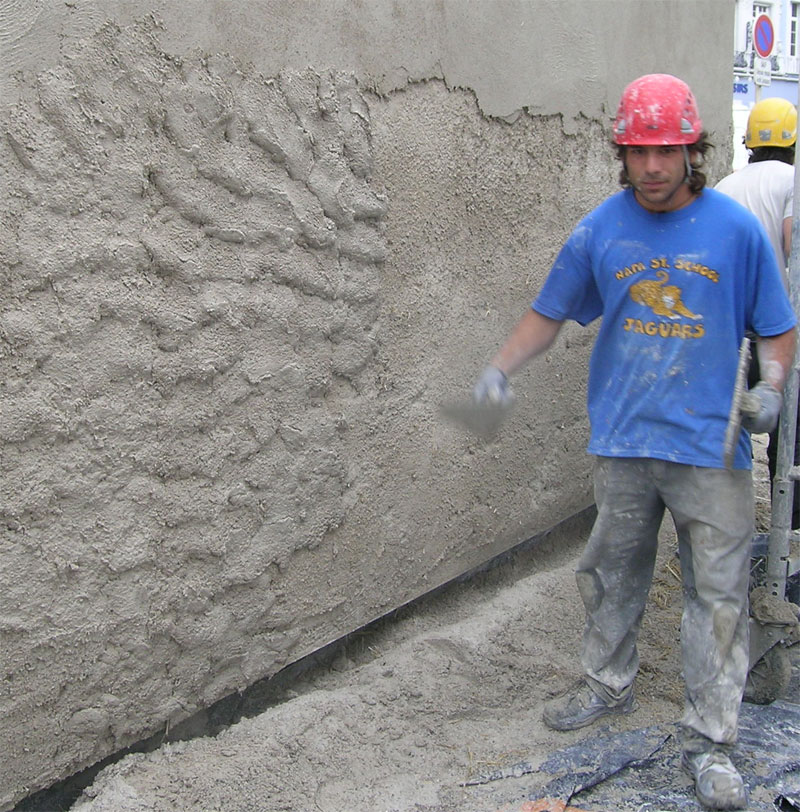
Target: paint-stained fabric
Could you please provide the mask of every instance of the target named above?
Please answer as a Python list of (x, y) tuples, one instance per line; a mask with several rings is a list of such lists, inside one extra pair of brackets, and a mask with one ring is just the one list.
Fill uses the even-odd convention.
[[(588, 406), (591, 427), (590, 452), (600, 456), (649, 458), (713, 468), (723, 468), (724, 436), (730, 410), (740, 343), (747, 330), (768, 338), (788, 331), (796, 322), (771, 245), (755, 216), (726, 196), (708, 188), (688, 206), (674, 211), (652, 214), (637, 203), (631, 190), (622, 191), (604, 202), (578, 224), (560, 252), (533, 307), (546, 317), (586, 324), (601, 316), (602, 321), (590, 364)], [(752, 464), (749, 433), (742, 431), (733, 466), (748, 470)]]
[(687, 741), (698, 737), (728, 746), (735, 742), (739, 707), (747, 676), (749, 659), (747, 594), (753, 526), (752, 480), (749, 471), (694, 468), (662, 461), (598, 458), (595, 471), (595, 497), (599, 514), (577, 569), (577, 582), (587, 613), (581, 662), (594, 690), (608, 701), (615, 702), (629, 690), (638, 669), (637, 639), (653, 574), (660, 526), (665, 508), (671, 512), (677, 530), (683, 591), (681, 646), (686, 698), (683, 720)]

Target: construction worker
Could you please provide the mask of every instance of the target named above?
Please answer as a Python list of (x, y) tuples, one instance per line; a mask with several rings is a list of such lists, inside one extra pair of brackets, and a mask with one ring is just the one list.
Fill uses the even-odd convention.
[(722, 179), (715, 188), (735, 199), (755, 214), (766, 230), (781, 269), (785, 269), (790, 254), (793, 206), (795, 146), (797, 134), (797, 111), (793, 104), (781, 98), (770, 98), (758, 102), (749, 113), (744, 145), (749, 149), (748, 165)]
[[(769, 98), (758, 102), (750, 111), (744, 142), (749, 151), (748, 164), (722, 179), (715, 188), (736, 200), (756, 215), (766, 231), (788, 286), (788, 279), (785, 271), (791, 247), (793, 204), (795, 147), (797, 134), (797, 112), (795, 106), (785, 99)], [(770, 433), (767, 455), (771, 482), (775, 478), (777, 465), (778, 433), (776, 429)], [(800, 528), (800, 485), (795, 484), (794, 489), (791, 528)], [(758, 377), (757, 362), (751, 370), (753, 379)]]
[(684, 768), (694, 777), (697, 797), (709, 809), (741, 809), (747, 801), (743, 780), (729, 757), (736, 738), (739, 709), (748, 669), (748, 582), (754, 511), (749, 432), (742, 430), (732, 470), (723, 465), (724, 438), (733, 394), (740, 342), (748, 329), (756, 334), (763, 379), (752, 390), (761, 401), (758, 415), (744, 423), (751, 432), (768, 432), (778, 420), (784, 383), (795, 349), (795, 320), (771, 246), (755, 217), (728, 197), (706, 187), (701, 165), (710, 146), (690, 87), (674, 76), (653, 73), (633, 81), (623, 92), (613, 129), (623, 188), (582, 219), (562, 247), (539, 294), (476, 382), (472, 396), (477, 403), (509, 403), (513, 396), (508, 378), (526, 362), (551, 346), (567, 318), (585, 325), (602, 316), (589, 367), (588, 404), (591, 432), (589, 451), (594, 454), (597, 518), (575, 574), (587, 615), (582, 648), (583, 678), (578, 686), (545, 705), (544, 722), (555, 730), (570, 730), (634, 709), (633, 684), (638, 668), (637, 638), (653, 574), (659, 527), (666, 507), (677, 529), (684, 595), (681, 642), (687, 702), (681, 724)]

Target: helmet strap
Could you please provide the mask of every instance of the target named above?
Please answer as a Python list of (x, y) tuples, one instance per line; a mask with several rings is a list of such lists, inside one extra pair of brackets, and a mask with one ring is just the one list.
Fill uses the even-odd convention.
[(689, 184), (693, 171), (689, 156), (689, 152), (687, 147), (684, 143), (683, 147), (684, 157), (686, 169), (686, 173), (685, 182)]

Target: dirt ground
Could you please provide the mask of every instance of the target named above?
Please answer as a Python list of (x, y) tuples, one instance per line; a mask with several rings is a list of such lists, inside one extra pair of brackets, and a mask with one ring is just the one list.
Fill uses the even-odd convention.
[[(239, 711), (243, 719), (215, 736), (168, 743), (153, 752), (131, 755), (102, 771), (73, 808), (77, 812), (161, 812), (165, 810), (335, 812), (487, 812), (538, 809), (528, 799), (535, 773), (472, 786), (471, 779), (527, 762), (533, 769), (552, 752), (585, 738), (587, 732), (553, 733), (541, 721), (542, 703), (579, 677), (578, 650), (583, 619), (573, 577), (574, 562), (586, 538), (592, 515), (579, 517), (476, 577), (456, 583), (351, 637), (327, 662), (317, 662), (263, 687), (263, 695), (244, 697)], [(669, 518), (662, 527), (660, 555), (640, 642), (641, 668), (637, 683), (638, 710), (601, 728), (620, 732), (678, 720), (682, 710), (682, 686), (678, 646), (680, 592), (675, 539)], [(757, 460), (758, 524), (769, 523), (765, 465)], [(642, 809), (620, 798), (619, 811)], [(683, 773), (674, 774), (675, 785), (690, 785)]]

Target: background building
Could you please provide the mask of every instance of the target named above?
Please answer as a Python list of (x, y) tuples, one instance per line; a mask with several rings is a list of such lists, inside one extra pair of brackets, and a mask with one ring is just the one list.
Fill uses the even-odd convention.
[[(775, 0), (768, 2), (761, 0), (737, 0), (735, 10), (733, 100), (733, 126), (734, 136), (733, 169), (738, 168), (747, 162), (747, 154), (742, 142), (749, 112), (759, 98), (780, 97), (797, 104), (798, 96), (798, 74), (800, 70), (800, 3), (793, 0)], [(756, 21), (765, 14), (772, 23), (774, 42), (771, 53), (766, 61), (769, 65), (766, 74), (759, 70), (759, 57), (755, 34)]]

